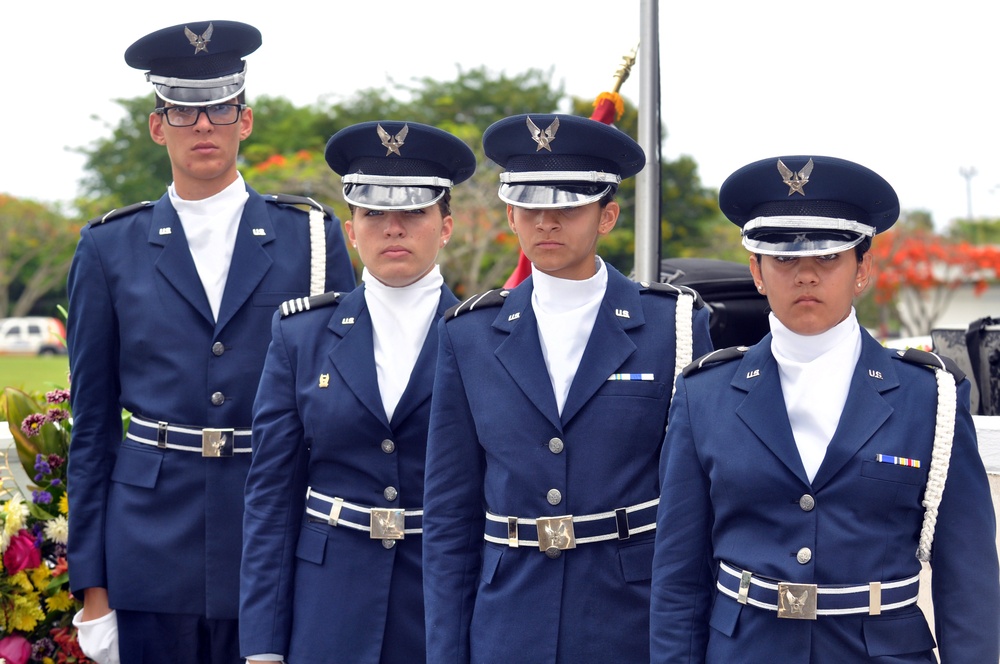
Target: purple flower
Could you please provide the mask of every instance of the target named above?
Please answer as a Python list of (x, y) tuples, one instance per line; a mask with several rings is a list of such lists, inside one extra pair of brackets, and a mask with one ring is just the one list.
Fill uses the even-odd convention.
[(56, 404), (65, 402), (69, 400), (70, 394), (69, 390), (57, 389), (46, 393), (45, 396), (46, 402), (50, 404)]
[(45, 637), (36, 641), (32, 646), (32, 650), (31, 659), (37, 661), (41, 662), (44, 658), (53, 656), (56, 648), (55, 642), (51, 638)]
[(46, 420), (53, 423), (69, 419), (70, 414), (67, 410), (59, 408), (50, 408), (46, 416)]
[(56, 469), (62, 466), (65, 461), (64, 458), (57, 454), (52, 453), (48, 455), (47, 460), (49, 464), (52, 469)]
[[(37, 454), (34, 469), (41, 475), (47, 475), (51, 474), (52, 470), (45, 457), (41, 454)], [(36, 476), (36, 481), (39, 481), (39, 476)]]
[(46, 491), (32, 491), (32, 499), (35, 504), (48, 504), (52, 502), (52, 498), (51, 494)]
[(21, 425), (21, 429), (24, 434), (29, 437), (35, 436), (39, 433), (41, 426), (47, 422), (46, 416), (38, 413), (32, 413), (25, 417)]

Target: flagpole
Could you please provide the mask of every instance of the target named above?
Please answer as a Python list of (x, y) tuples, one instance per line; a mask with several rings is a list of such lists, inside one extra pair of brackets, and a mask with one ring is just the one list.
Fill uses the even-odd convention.
[(638, 123), (638, 141), (645, 153), (646, 165), (636, 178), (635, 249), (635, 278), (640, 281), (659, 281), (660, 245), (660, 191), (661, 187), (660, 166), (661, 161), (659, 48), (658, 39), (658, 0), (640, 0), (640, 42), (642, 46), (642, 58), (640, 72), (640, 97)]

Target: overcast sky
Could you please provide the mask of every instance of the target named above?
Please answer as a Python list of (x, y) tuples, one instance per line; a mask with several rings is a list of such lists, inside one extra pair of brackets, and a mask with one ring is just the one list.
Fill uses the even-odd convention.
[[(667, 130), (662, 153), (672, 159), (683, 153), (696, 159), (703, 184), (717, 188), (731, 171), (753, 160), (785, 154), (827, 154), (857, 161), (881, 173), (897, 190), (904, 210), (929, 210), (939, 226), (972, 210), (974, 217), (1000, 217), (1000, 134), (998, 106), (1000, 3), (990, 0), (840, 0), (834, 3), (811, 0), (663, 0), (659, 1), (661, 114)], [(0, 193), (47, 202), (68, 201), (77, 195), (84, 159), (70, 150), (106, 136), (122, 114), (113, 100), (152, 93), (141, 72), (124, 64), (123, 51), (139, 36), (168, 25), (212, 19), (240, 20), (257, 26), (263, 34), (263, 47), (248, 57), (248, 93), (286, 97), (301, 106), (328, 96), (342, 100), (358, 90), (426, 77), (453, 81), (459, 70), (482, 66), (514, 76), (530, 68), (551, 69), (570, 95), (589, 98), (607, 88), (622, 58), (640, 39), (640, 0), (549, 0), (545, 2), (474, 0), (367, 0), (363, 2), (292, 0), (167, 3), (112, 0), (92, 3), (4, 2), (0, 14), (4, 28), (0, 57), (4, 100), (0, 105)], [(643, 52), (621, 93), (638, 106)]]

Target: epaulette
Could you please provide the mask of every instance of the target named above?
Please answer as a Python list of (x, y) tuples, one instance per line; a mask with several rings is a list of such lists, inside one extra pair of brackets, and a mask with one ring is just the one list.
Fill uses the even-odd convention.
[(949, 357), (926, 351), (912, 348), (904, 350), (898, 351), (893, 356), (909, 363), (927, 366), (935, 369), (940, 368), (946, 370), (954, 376), (956, 384), (961, 382), (966, 376), (954, 360)]
[(741, 358), (750, 349), (745, 346), (735, 346), (722, 349), (716, 350), (706, 354), (690, 363), (682, 370), (682, 374), (686, 377), (695, 373), (708, 366), (730, 361)]
[(327, 217), (331, 219), (335, 219), (336, 215), (333, 208), (310, 197), (287, 194), (268, 194), (262, 196), (265, 200), (273, 203), (300, 206), (306, 206), (319, 211)]
[(463, 313), (486, 307), (501, 306), (509, 293), (509, 289), (494, 289), (483, 293), (477, 294), (458, 304), (453, 306), (446, 311), (444, 317), (446, 321), (454, 318)]
[(124, 216), (148, 206), (153, 205), (154, 201), (144, 201), (112, 210), (99, 217), (95, 217), (88, 222), (89, 226), (99, 225), (104, 223)]
[(286, 317), (295, 313), (337, 304), (344, 293), (331, 291), (319, 295), (296, 298), (283, 302), (279, 307), (282, 317)]
[(649, 282), (643, 281), (638, 284), (645, 289), (658, 293), (672, 295), (676, 296), (681, 295), (688, 295), (694, 298), (694, 308), (703, 308), (704, 302), (697, 291), (687, 286), (656, 282)]

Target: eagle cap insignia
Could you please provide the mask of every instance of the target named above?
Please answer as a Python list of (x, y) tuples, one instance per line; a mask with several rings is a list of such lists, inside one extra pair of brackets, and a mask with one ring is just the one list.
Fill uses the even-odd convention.
[(208, 53), (207, 48), (212, 36), (214, 28), (211, 22), (206, 30), (200, 36), (185, 26), (184, 30), (185, 34), (191, 45), (195, 47), (194, 55), (200, 52)]
[(789, 196), (796, 192), (805, 197), (804, 186), (809, 182), (809, 178), (814, 166), (813, 160), (810, 158), (804, 167), (797, 173), (790, 169), (779, 159), (777, 163), (777, 169), (783, 178), (783, 182), (789, 186)]
[(403, 128), (394, 136), (393, 136), (378, 124), (376, 128), (379, 137), (383, 146), (387, 148), (386, 157), (393, 153), (401, 157), (399, 148), (403, 146), (406, 137), (408, 133), (408, 125), (404, 124)]
[(526, 123), (532, 138), (537, 144), (536, 152), (545, 149), (551, 152), (550, 144), (555, 138), (559, 125), (559, 121), (558, 117), (553, 119), (552, 123), (543, 131), (533, 122), (529, 115), (526, 119)]

